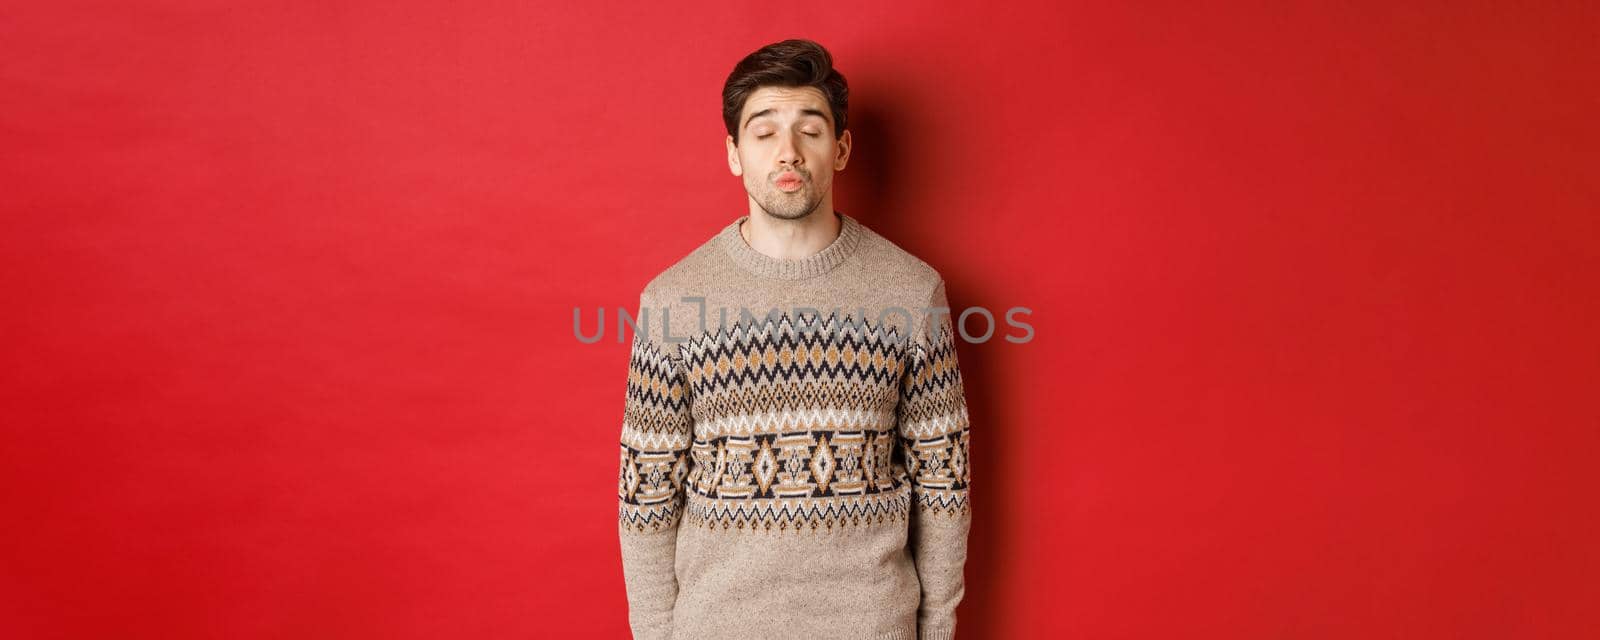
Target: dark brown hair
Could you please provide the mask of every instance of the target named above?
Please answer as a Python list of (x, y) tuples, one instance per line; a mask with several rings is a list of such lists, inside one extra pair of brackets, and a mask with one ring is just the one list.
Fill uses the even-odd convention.
[(833, 67), (830, 53), (817, 42), (801, 39), (790, 39), (765, 46), (748, 55), (737, 64), (726, 80), (723, 91), (723, 116), (728, 133), (738, 142), (739, 119), (748, 97), (762, 86), (813, 87), (819, 90), (828, 102), (832, 114), (835, 138), (840, 137), (847, 126), (848, 87), (844, 76)]

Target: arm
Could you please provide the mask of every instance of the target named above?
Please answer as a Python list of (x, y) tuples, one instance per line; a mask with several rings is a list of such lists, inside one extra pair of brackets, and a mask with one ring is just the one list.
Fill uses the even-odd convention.
[[(921, 583), (922, 599), (918, 614), (919, 637), (925, 640), (948, 640), (953, 637), (957, 607), (964, 594), (964, 565), (971, 518), (968, 497), (969, 466), (968, 459), (969, 421), (955, 349), (953, 318), (946, 314), (925, 315), (922, 330), (914, 333), (910, 351), (910, 364), (902, 379), (897, 417), (900, 439), (912, 485), (912, 508), (911, 537), (915, 564)], [(928, 307), (948, 307), (943, 281), (938, 282), (929, 296)]]
[(666, 639), (671, 633), (673, 608), (679, 591), (675, 571), (676, 535), (683, 505), (682, 484), (689, 468), (688, 452), (692, 434), (688, 390), (682, 363), (657, 344), (642, 326), (632, 342), (620, 447), (618, 498), (619, 504), (619, 535), (629, 610), (629, 620), (635, 640)]

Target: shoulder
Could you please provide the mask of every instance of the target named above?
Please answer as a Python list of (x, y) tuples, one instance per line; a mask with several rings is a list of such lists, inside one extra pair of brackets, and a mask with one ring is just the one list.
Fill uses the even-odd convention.
[(705, 283), (716, 278), (722, 263), (717, 236), (712, 235), (686, 254), (677, 259), (650, 278), (640, 291), (641, 300), (658, 301), (676, 300), (681, 295), (689, 295), (704, 288)]
[(910, 310), (911, 319), (910, 332), (918, 345), (926, 346), (940, 337), (941, 330), (948, 329), (951, 311), (942, 274), (932, 265), (884, 236), (868, 229), (865, 238), (862, 254), (863, 266), (882, 279), (883, 288), (889, 292), (895, 306)]
[(639, 291), (637, 312), (633, 317), (636, 323), (636, 337), (644, 339), (645, 344), (673, 357), (677, 355), (682, 336), (698, 324), (698, 307), (691, 301), (706, 294), (715, 283), (728, 277), (723, 247), (719, 244), (717, 235), (713, 234), (698, 245), (653, 275)]
[(863, 225), (863, 243), (859, 256), (864, 267), (883, 279), (884, 287), (902, 292), (910, 298), (909, 302), (919, 302), (931, 299), (944, 282), (941, 273), (927, 262), (869, 227)]

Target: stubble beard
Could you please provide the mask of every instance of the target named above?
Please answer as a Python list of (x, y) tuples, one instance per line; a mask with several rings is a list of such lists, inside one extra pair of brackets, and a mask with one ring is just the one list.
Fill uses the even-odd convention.
[[(787, 193), (777, 189), (770, 177), (762, 182), (759, 191), (751, 194), (759, 207), (770, 216), (781, 219), (794, 220), (803, 218), (814, 213), (821, 204), (822, 198), (812, 179), (810, 172), (802, 167), (793, 171), (802, 177), (802, 189), (793, 193)], [(774, 176), (782, 171), (773, 171)]]

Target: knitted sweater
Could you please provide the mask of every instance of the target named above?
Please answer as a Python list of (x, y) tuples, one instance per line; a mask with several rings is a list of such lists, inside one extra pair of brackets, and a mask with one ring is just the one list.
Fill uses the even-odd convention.
[(969, 526), (968, 417), (942, 278), (933, 268), (848, 216), (840, 213), (841, 234), (824, 250), (799, 260), (774, 259), (751, 248), (738, 232), (743, 215), (650, 281), (642, 291), (635, 322), (620, 442), (619, 531), (630, 623), (635, 639), (945, 640), (952, 637), (964, 588), (963, 570)]

